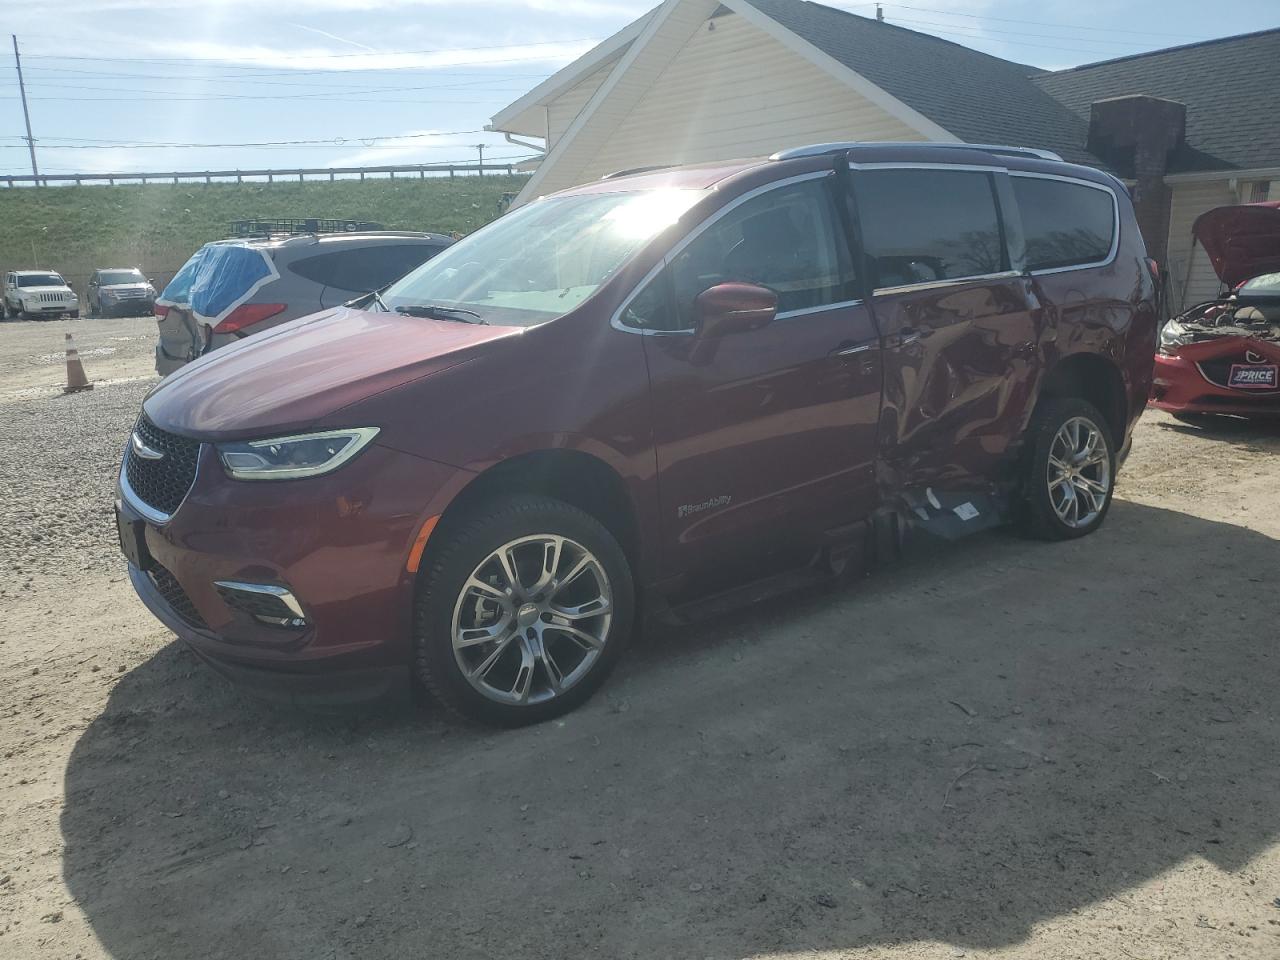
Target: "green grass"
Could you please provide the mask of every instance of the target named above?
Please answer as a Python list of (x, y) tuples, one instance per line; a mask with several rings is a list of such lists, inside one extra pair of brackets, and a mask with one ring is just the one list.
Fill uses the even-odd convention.
[(226, 237), (229, 221), (252, 217), (330, 217), (377, 221), (392, 229), (470, 232), (497, 216), (501, 193), (519, 191), (524, 177), (468, 177), (289, 183), (164, 184), (0, 189), (0, 270), (39, 267), (60, 271), (81, 293), (92, 270), (103, 267), (137, 266), (163, 284), (202, 243)]

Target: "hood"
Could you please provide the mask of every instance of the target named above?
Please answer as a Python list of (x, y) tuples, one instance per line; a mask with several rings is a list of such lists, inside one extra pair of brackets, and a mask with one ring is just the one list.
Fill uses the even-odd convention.
[(1229, 335), (1181, 345), (1177, 348), (1178, 356), (1197, 363), (1224, 357), (1235, 357), (1246, 351), (1261, 357), (1263, 362), (1280, 363), (1280, 343), (1273, 341), (1235, 335)]
[(16, 288), (16, 292), (20, 295), (24, 295), (30, 293), (41, 293), (56, 292), (65, 293), (72, 292), (69, 285), (64, 284), (60, 285), (24, 286)]
[(1232, 288), (1258, 275), (1280, 271), (1280, 200), (1262, 203), (1216, 207), (1199, 216), (1193, 224), (1192, 233), (1208, 255), (1216, 273), (1223, 283)]
[(487, 343), (521, 335), (522, 329), (442, 321), (340, 307), (295, 320), (215, 351), (181, 368), (154, 388), (144, 401), (144, 411), (154, 424), (168, 431), (208, 440), (263, 438), (304, 427), (349, 405), (468, 360)]
[(100, 291), (116, 292), (143, 291), (151, 291), (153, 288), (151, 284), (139, 281), (121, 284), (104, 284), (99, 287)]

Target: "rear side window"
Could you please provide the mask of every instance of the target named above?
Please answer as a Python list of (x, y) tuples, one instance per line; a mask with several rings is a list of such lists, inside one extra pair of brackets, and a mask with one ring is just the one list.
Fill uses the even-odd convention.
[(1025, 235), (1028, 270), (1040, 270), (1084, 265), (1106, 260), (1113, 244), (1115, 231), (1115, 200), (1110, 191), (1065, 181), (1015, 175), (1011, 177)]
[(358, 293), (377, 290), (397, 280), (431, 258), (444, 248), (438, 244), (383, 244), (346, 248), (298, 260), (288, 267), (292, 272), (304, 278), (325, 286)]
[(876, 271), (875, 286), (881, 288), (986, 275), (1009, 269), (992, 177), (984, 172), (918, 169), (860, 171), (855, 177), (855, 195), (866, 253)]

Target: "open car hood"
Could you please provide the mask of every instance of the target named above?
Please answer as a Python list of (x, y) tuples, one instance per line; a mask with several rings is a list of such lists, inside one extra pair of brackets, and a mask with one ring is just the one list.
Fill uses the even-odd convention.
[(1231, 288), (1258, 275), (1280, 271), (1280, 201), (1217, 207), (1197, 217), (1192, 229), (1194, 237), (1204, 248), (1218, 277)]

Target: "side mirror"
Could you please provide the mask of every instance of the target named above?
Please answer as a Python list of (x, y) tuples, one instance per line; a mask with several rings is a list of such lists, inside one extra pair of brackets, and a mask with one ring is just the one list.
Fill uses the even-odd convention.
[(758, 329), (773, 321), (777, 312), (777, 295), (765, 287), (749, 283), (727, 282), (713, 286), (699, 294), (695, 299), (696, 337), (700, 340), (713, 340), (729, 335)]

